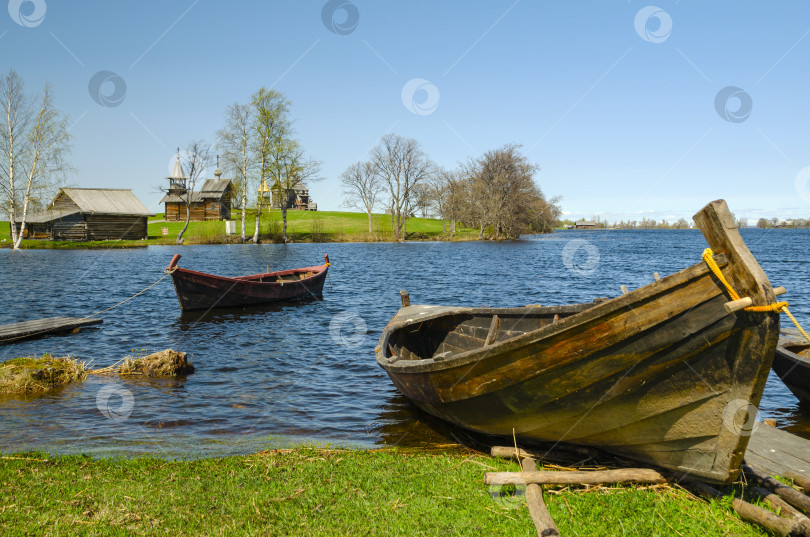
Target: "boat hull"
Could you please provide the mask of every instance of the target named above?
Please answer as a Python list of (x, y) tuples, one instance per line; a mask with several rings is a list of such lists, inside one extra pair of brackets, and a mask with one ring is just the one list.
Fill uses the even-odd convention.
[(810, 344), (793, 341), (780, 340), (773, 362), (773, 369), (787, 387), (801, 402), (810, 404)]
[(274, 272), (237, 278), (231, 278), (193, 271), (170, 265), (171, 276), (180, 306), (183, 311), (230, 307), (237, 307), (298, 300), (321, 297), (329, 264), (291, 270)]
[[(524, 441), (561, 442), (593, 446), (715, 483), (727, 483), (737, 477), (779, 335), (778, 313), (727, 312), (724, 306), (731, 299), (704, 262), (604, 303), (571, 306), (494, 309), (411, 306), (402, 308), (383, 331), (376, 358), (400, 392), (426, 412), (471, 430), (489, 434), (515, 436)], [(759, 294), (758, 301), (773, 301), (773, 294), (758, 265), (749, 267), (756, 277), (747, 279), (739, 265), (746, 262), (742, 245), (718, 242), (708, 233), (707, 238), (715, 251), (725, 244), (726, 255), (714, 256), (728, 280), (748, 289), (745, 296)], [(495, 315), (499, 320), (493, 344), (486, 345)]]

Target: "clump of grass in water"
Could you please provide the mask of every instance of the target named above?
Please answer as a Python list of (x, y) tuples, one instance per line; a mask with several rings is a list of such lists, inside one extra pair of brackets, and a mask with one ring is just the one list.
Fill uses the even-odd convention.
[(121, 375), (144, 375), (150, 377), (162, 377), (183, 376), (194, 372), (194, 367), (187, 358), (187, 353), (175, 351), (171, 349), (166, 350), (154, 353), (150, 355), (141, 357), (126, 357), (123, 362), (118, 368), (117, 373)]
[(87, 367), (85, 362), (80, 362), (68, 356), (55, 358), (50, 354), (46, 354), (40, 357), (32, 356), (12, 359), (0, 364), (0, 394), (17, 394), (40, 393), (62, 386), (86, 379)]

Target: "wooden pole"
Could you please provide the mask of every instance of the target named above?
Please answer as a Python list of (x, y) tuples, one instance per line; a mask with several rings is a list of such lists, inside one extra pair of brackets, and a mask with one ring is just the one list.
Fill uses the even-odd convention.
[(806, 494), (810, 493), (810, 480), (807, 476), (803, 475), (790, 471), (786, 471), (785, 476), (793, 480), (795, 484), (796, 484), (802, 488)]
[(402, 307), (405, 307), (410, 306), (410, 300), (408, 291), (404, 290), (401, 290), (400, 293), (401, 297), (401, 301)]
[[(751, 504), (735, 497), (732, 501), (732, 508), (739, 514), (740, 518), (750, 523), (756, 524), (781, 537), (809, 535), (803, 532), (799, 522), (789, 519), (780, 517), (765, 509)], [(703, 496), (708, 498), (717, 499), (723, 496), (718, 490), (704, 483), (690, 480), (691, 481), (683, 481)]]
[[(530, 484), (526, 486), (525, 496), (529, 512), (536, 529), (538, 537), (559, 537), (560, 533), (544, 502), (542, 489), (540, 485), (536, 484)], [(524, 458), (521, 463), (522, 470), (525, 472), (536, 472), (536, 464), (534, 460), (530, 458)]]
[(758, 495), (767, 503), (776, 510), (778, 510), (780, 516), (787, 518), (810, 521), (807, 517), (779, 496), (761, 487), (751, 487), (750, 491)]
[(754, 479), (757, 483), (778, 495), (786, 501), (806, 514), (810, 514), (810, 498), (798, 491), (781, 483), (765, 473), (757, 469), (747, 465), (743, 465), (743, 471)]
[(486, 337), (484, 345), (486, 346), (490, 345), (494, 343), (497, 337), (497, 333), (500, 323), (500, 319), (498, 315), (493, 315), (487, 336)]
[(539, 484), (595, 485), (600, 484), (631, 483), (642, 483), (659, 484), (666, 483), (667, 479), (655, 470), (639, 468), (597, 471), (540, 471), (516, 473), (512, 472), (490, 472), (485, 474), (485, 485), (499, 485), (512, 484), (516, 485)]

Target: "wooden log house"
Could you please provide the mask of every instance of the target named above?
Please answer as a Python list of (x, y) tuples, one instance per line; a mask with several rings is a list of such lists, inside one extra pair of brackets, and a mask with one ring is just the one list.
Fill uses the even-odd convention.
[[(62, 188), (45, 211), (33, 214), (27, 217), (23, 239), (69, 240), (81, 241), (104, 240), (138, 240), (147, 238), (147, 217), (154, 216), (129, 189), (67, 188)], [(14, 222), (18, 234), (22, 226), (22, 218)]]
[(190, 221), (223, 220), (229, 220), (231, 216), (231, 200), (233, 193), (233, 188), (230, 180), (221, 178), (222, 172), (217, 168), (214, 173), (216, 179), (206, 179), (199, 191), (191, 190), (190, 195), (190, 208), (186, 203), (189, 192), (187, 188), (187, 178), (181, 166), (178, 153), (177, 159), (172, 173), (169, 178), (169, 187), (160, 203), (165, 204), (165, 221), (170, 222), (185, 221), (189, 208), (191, 215)]

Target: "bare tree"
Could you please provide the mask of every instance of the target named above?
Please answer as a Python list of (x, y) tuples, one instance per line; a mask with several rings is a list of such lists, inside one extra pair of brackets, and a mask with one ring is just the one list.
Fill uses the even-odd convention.
[(279, 201), (282, 218), (282, 239), (286, 243), (288, 239), (287, 234), (287, 218), (288, 202), (295, 194), (296, 189), (306, 181), (315, 181), (319, 180), (320, 163), (306, 157), (303, 149), (294, 137), (291, 123), (285, 122), (279, 126), (278, 134), (271, 146), (269, 168), (274, 190)]
[(187, 171), (187, 177), (185, 183), (185, 189), (179, 193), (181, 201), (185, 204), (186, 210), (186, 220), (184, 226), (177, 236), (176, 244), (183, 244), (183, 235), (187, 230), (190, 222), (192, 205), (194, 204), (194, 190), (197, 182), (204, 172), (214, 164), (214, 157), (210, 144), (202, 140), (193, 140), (187, 144), (180, 157), (181, 163)]
[(253, 136), (254, 132), (252, 128), (253, 118), (253, 110), (251, 106), (235, 103), (226, 108), (225, 119), (225, 127), (217, 131), (218, 145), (223, 155), (224, 165), (226, 169), (232, 172), (238, 180), (238, 189), (241, 199), (241, 241), (246, 242), (246, 219), (248, 192), (248, 181), (255, 168)]
[(371, 153), (371, 162), (378, 170), (388, 189), (390, 207), (394, 240), (404, 239), (407, 233), (407, 219), (413, 212), (416, 201), (414, 191), (416, 186), (427, 178), (432, 168), (432, 164), (424, 153), (416, 140), (405, 138), (392, 134), (388, 134), (383, 137), (379, 145), (374, 148)]
[[(0, 204), (9, 216), (13, 249), (18, 249), (25, 232), (29, 206), (42, 201), (42, 197), (48, 192), (48, 187), (72, 171), (67, 161), (70, 151), (70, 137), (67, 118), (55, 107), (50, 86), (46, 85), (42, 94), (38, 96), (26, 95), (21, 77), (12, 69), (0, 81), (0, 97), (5, 117), (4, 125), (0, 132)], [(16, 229), (16, 222), (19, 217), (21, 221), (19, 235)]]
[(374, 208), (379, 202), (384, 186), (378, 171), (371, 162), (357, 162), (345, 170), (340, 177), (343, 188), (345, 206), (365, 210), (368, 216), (368, 232), (372, 234), (372, 213)]
[(264, 195), (268, 186), (268, 179), (277, 178), (280, 172), (279, 165), (273, 157), (279, 153), (279, 147), (283, 144), (289, 125), (289, 102), (280, 92), (263, 87), (252, 96), (251, 105), (253, 109), (254, 117), (252, 129), (254, 133), (253, 144), (254, 157), (259, 170), (258, 179), (259, 187), (257, 191), (256, 217), (253, 242), (258, 244), (259, 240), (260, 219), (264, 206)]
[(462, 211), (465, 219), (476, 223), (479, 228), (479, 239), (483, 239), (485, 229), (491, 225), (494, 238), (516, 238), (527, 232), (545, 232), (551, 230), (560, 214), (559, 197), (548, 201), (533, 180), (538, 167), (528, 161), (526, 157), (519, 152), (519, 146), (510, 145), (488, 152), (480, 158), (461, 166), (460, 174), (467, 190), (467, 202)]

